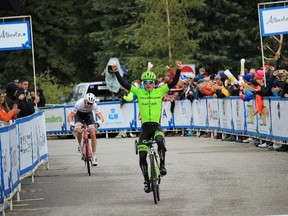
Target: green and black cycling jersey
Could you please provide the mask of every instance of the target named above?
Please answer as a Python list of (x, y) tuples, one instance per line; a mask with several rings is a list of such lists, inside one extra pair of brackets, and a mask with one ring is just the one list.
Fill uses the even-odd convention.
[(116, 73), (116, 76), (119, 82), (122, 86), (136, 95), (138, 100), (141, 117), (142, 124), (148, 122), (153, 122), (160, 123), (162, 110), (162, 99), (163, 95), (176, 85), (179, 79), (181, 70), (177, 69), (174, 79), (169, 83), (162, 86), (158, 88), (154, 88), (151, 92), (146, 91), (145, 89), (138, 88), (130, 84), (120, 76), (119, 72)]

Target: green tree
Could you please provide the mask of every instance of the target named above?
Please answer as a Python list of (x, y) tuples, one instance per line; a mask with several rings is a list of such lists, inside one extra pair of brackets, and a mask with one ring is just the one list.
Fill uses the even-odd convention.
[(240, 3), (230, 0), (226, 1), (214, 0), (208, 2), (214, 7), (206, 7), (202, 13), (197, 14), (198, 31), (193, 31), (193, 36), (199, 40), (199, 45), (200, 49), (194, 57), (198, 67), (204, 67), (212, 73), (216, 73), (219, 70), (224, 70), (227, 68), (238, 71), (240, 70), (240, 59), (244, 58), (246, 59), (245, 66), (257, 66), (261, 59), (258, 18), (257, 7), (256, 1), (243, 1)]
[(51, 72), (48, 68), (45, 72), (38, 76), (37, 77), (37, 81), (38, 85), (37, 88), (40, 88), (44, 90), (44, 94), (46, 99), (47, 104), (45, 105), (54, 104), (64, 103), (60, 101), (60, 97), (64, 96), (67, 98), (69, 95), (71, 91), (71, 90), (75, 85), (76, 84), (72, 83), (68, 85), (63, 85), (59, 84), (58, 79), (58, 78), (51, 74)]
[(166, 68), (162, 67), (168, 64), (174, 65), (174, 61), (177, 59), (181, 59), (185, 63), (190, 63), (193, 55), (197, 49), (198, 42), (190, 36), (189, 29), (190, 21), (188, 17), (189, 12), (192, 8), (200, 10), (204, 5), (203, 1), (197, 1), (185, 0), (181, 1), (171, 0), (150, 1), (144, 0), (138, 0), (137, 3), (141, 10), (137, 22), (131, 26), (131, 33), (130, 40), (134, 43), (137, 48), (137, 54), (130, 58), (128, 64), (133, 70), (142, 72), (144, 67), (146, 67), (148, 60), (155, 64), (155, 71), (163, 72)]
[(125, 64), (126, 60), (135, 54), (136, 50), (133, 42), (129, 39), (132, 33), (129, 28), (130, 25), (135, 22), (139, 10), (137, 6), (134, 1), (108, 0), (91, 0), (92, 8), (89, 9), (91, 14), (90, 19), (87, 19), (88, 24), (90, 27), (87, 36), (90, 40), (93, 47), (97, 47), (97, 49), (94, 49), (93, 55), (95, 66), (95, 75), (98, 77), (104, 70), (108, 61), (111, 57), (115, 57), (119, 58), (120, 62)]

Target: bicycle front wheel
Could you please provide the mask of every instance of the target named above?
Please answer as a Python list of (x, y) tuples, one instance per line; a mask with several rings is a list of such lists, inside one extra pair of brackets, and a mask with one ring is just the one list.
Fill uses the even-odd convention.
[(159, 186), (157, 187), (158, 183), (157, 180), (156, 175), (155, 162), (154, 155), (151, 154), (150, 157), (150, 168), (151, 176), (150, 174), (151, 179), (150, 177), (151, 185), (151, 189), (153, 193), (154, 203), (157, 204), (158, 197), (157, 196), (157, 189), (158, 187), (159, 190)]
[(87, 168), (87, 170), (90, 177), (91, 175), (91, 171), (90, 167), (91, 169), (90, 163), (91, 165), (91, 159), (89, 151), (90, 152), (89, 140), (85, 140), (85, 142), (84, 140), (85, 144), (86, 154), (85, 161)]

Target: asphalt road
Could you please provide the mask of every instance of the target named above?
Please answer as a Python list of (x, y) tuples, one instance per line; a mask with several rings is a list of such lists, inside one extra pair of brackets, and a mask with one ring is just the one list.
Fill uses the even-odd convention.
[(219, 215), (249, 215), (253, 216), (262, 215), (283, 215), (288, 214), (288, 152), (279, 152), (272, 150), (256, 148), (253, 144), (229, 142), (207, 138), (187, 137), (166, 137), (168, 151), (166, 165), (168, 173), (163, 179), (160, 186), (161, 201), (155, 206), (152, 193), (146, 194), (143, 190), (143, 178), (138, 165), (138, 158), (135, 154), (133, 138), (124, 138), (98, 139), (98, 154), (99, 166), (92, 169), (92, 175), (88, 176), (84, 163), (76, 154), (77, 145), (73, 139), (54, 139), (48, 140), (49, 161), (49, 171), (43, 165), (39, 171), (40, 176), (35, 177), (35, 182), (31, 183), (31, 178), (27, 178), (22, 181), (22, 191), (20, 195), (21, 201), (15, 201), (13, 210), (6, 209), (6, 216), (53, 216), (57, 215), (70, 216), (89, 216), (93, 215), (106, 216), (152, 216), (156, 216)]

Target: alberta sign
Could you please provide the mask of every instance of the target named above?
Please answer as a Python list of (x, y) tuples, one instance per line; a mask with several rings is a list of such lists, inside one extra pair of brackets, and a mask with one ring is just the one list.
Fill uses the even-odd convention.
[(16, 50), (27, 49), (31, 49), (32, 45), (31, 43), (30, 26), (30, 22), (28, 21), (20, 21), (18, 22), (6, 22), (0, 23), (0, 51), (7, 50)]
[(260, 9), (260, 19), (262, 32), (262, 36), (266, 36), (284, 34), (288, 34), (288, 9), (287, 5), (282, 7), (276, 7), (264, 8)]

